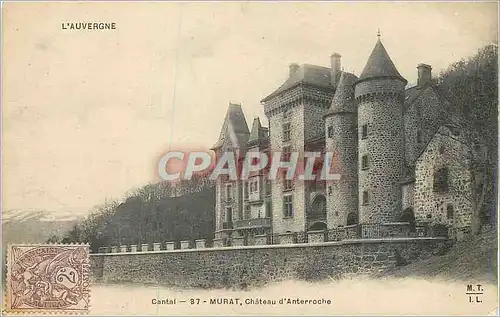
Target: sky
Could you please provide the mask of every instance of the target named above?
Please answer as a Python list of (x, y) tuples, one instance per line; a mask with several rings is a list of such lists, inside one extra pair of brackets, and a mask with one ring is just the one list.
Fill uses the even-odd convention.
[[(170, 149), (209, 148), (216, 142), (229, 102), (241, 103), (249, 125), (257, 115), (267, 124), (260, 100), (279, 86), (287, 78), (289, 63), (305, 63), (329, 66), (329, 56), (335, 52), (341, 54), (344, 70), (359, 75), (377, 39), (377, 29), (381, 31), (381, 39), (400, 73), (411, 83), (416, 83), (417, 63), (432, 64), (434, 75), (461, 58), (473, 55), (479, 48), (498, 41), (497, 3), (465, 2), (430, 3), (352, 2), (240, 2), (58, 3), (3, 3), (2, 14), (2, 207), (4, 211), (15, 209), (43, 209), (59, 214), (84, 214), (106, 199), (122, 199), (129, 190), (157, 181), (156, 166), (161, 155)], [(116, 22), (116, 30), (62, 30), (62, 22)]]

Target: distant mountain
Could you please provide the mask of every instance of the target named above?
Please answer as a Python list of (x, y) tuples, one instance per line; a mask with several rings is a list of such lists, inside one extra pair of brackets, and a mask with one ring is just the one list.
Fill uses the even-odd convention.
[(55, 235), (62, 236), (84, 217), (67, 214), (57, 214), (44, 210), (8, 210), (3, 212), (2, 217), (2, 244), (4, 248), (11, 243), (45, 243), (47, 239)]

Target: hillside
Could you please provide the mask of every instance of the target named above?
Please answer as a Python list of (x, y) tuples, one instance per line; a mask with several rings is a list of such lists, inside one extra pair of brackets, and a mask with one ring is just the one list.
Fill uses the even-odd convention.
[(201, 239), (206, 239), (210, 243), (213, 235), (214, 227), (215, 201), (215, 188), (212, 183), (201, 180), (195, 180), (171, 187), (168, 183), (149, 184), (132, 193), (124, 202), (108, 201), (98, 207), (87, 217), (71, 229), (63, 238), (62, 242), (82, 242), (90, 244), (92, 252), (97, 252), (100, 246), (113, 246), (126, 245), (173, 241)]
[(389, 276), (398, 278), (411, 277), (418, 277), (427, 279), (434, 278), (449, 280), (459, 280), (470, 283), (475, 282), (488, 282), (497, 283), (497, 271), (498, 267), (497, 258), (498, 243), (497, 236), (497, 231), (489, 230), (484, 230), (481, 234), (469, 241), (460, 242), (453, 246), (446, 254), (439, 256), (434, 256), (428, 259), (406, 265), (387, 272), (383, 272), (382, 276)]

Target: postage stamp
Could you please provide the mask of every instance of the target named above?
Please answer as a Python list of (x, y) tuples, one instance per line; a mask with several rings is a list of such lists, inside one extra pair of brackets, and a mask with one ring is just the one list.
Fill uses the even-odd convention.
[(21, 245), (10, 245), (8, 249), (7, 264), (7, 278), (5, 309), (7, 313), (64, 313), (68, 314), (73, 313), (80, 314), (88, 312), (90, 305), (90, 274), (89, 249), (88, 245), (74, 244), (55, 244), (39, 245), (19, 244)]

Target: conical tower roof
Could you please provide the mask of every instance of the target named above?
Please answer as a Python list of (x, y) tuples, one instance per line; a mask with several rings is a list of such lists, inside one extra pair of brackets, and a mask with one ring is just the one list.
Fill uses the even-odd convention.
[(407, 81), (401, 76), (379, 38), (360, 76), (359, 81), (363, 81), (368, 79), (377, 78), (394, 78), (399, 79), (405, 82)]
[(230, 103), (228, 108), (224, 122), (220, 134), (219, 139), (213, 147), (213, 149), (217, 148), (223, 145), (226, 138), (228, 138), (231, 140), (232, 146), (244, 149), (246, 145), (249, 136), (249, 132), (247, 124), (241, 105)]
[(345, 72), (342, 72), (328, 113), (329, 114), (341, 112), (356, 112), (357, 108), (356, 107), (354, 96), (354, 84), (359, 78), (353, 74)]

